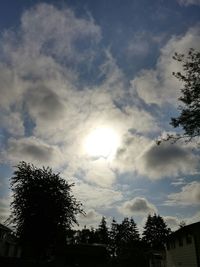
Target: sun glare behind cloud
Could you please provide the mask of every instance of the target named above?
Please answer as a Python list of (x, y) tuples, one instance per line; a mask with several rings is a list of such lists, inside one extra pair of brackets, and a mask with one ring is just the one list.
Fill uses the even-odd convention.
[(86, 138), (84, 142), (84, 149), (88, 155), (96, 157), (103, 157), (107, 158), (113, 155), (116, 151), (119, 145), (119, 136), (116, 131), (115, 132), (112, 128), (106, 127), (99, 127), (92, 131)]

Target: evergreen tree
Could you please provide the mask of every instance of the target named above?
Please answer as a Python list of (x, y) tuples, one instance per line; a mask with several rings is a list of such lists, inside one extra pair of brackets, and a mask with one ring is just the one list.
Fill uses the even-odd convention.
[(99, 238), (99, 242), (103, 244), (108, 244), (109, 240), (109, 233), (107, 225), (106, 218), (103, 216), (101, 221), (97, 230), (97, 233)]
[(128, 217), (125, 217), (122, 222), (120, 226), (119, 224), (119, 233), (121, 244), (122, 245), (129, 246), (135, 242), (140, 240), (139, 236), (139, 232), (137, 228), (137, 226), (133, 218), (129, 219)]
[(169, 235), (171, 231), (167, 226), (162, 217), (159, 215), (154, 214), (153, 216), (149, 215), (148, 216), (144, 229), (143, 234), (143, 240), (150, 248), (155, 249), (163, 249), (168, 236)]
[(133, 218), (131, 218), (130, 221), (130, 225), (131, 239), (130, 237), (131, 241), (131, 242), (140, 241), (140, 238), (139, 231), (135, 222)]
[(121, 224), (118, 224), (114, 218), (113, 219), (111, 224), (111, 228), (109, 233), (110, 243), (109, 248), (110, 246), (111, 254), (114, 256), (116, 256), (122, 253), (123, 253), (124, 249), (128, 249), (131, 247), (135, 246), (140, 241), (139, 232), (137, 228), (137, 226), (133, 218), (129, 219), (130, 218), (126, 217), (122, 220)]
[(112, 219), (111, 228), (109, 232), (109, 248), (112, 256), (115, 257), (116, 255), (117, 250), (119, 241), (118, 232), (119, 226), (114, 218)]
[(120, 246), (124, 246), (128, 244), (129, 244), (132, 233), (131, 234), (131, 229), (129, 219), (128, 217), (125, 217), (122, 222), (119, 226), (119, 232)]

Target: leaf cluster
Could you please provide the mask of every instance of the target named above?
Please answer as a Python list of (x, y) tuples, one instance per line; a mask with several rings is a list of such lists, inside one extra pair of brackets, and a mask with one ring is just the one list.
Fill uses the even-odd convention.
[[(181, 95), (179, 99), (183, 104), (179, 106), (180, 111), (180, 115), (176, 118), (171, 118), (171, 125), (176, 128), (177, 127), (182, 127), (184, 131), (182, 137), (187, 138), (190, 140), (195, 137), (200, 137), (200, 52), (196, 51), (191, 48), (187, 55), (175, 53), (173, 59), (181, 63), (183, 68), (183, 72), (173, 72), (173, 74), (177, 79), (183, 83), (183, 87), (181, 89)], [(181, 137), (180, 135), (176, 137), (179, 139)]]

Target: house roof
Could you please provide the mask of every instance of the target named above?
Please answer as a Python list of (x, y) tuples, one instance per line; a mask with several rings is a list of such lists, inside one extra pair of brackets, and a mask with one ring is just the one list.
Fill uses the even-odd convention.
[(200, 221), (189, 225), (186, 225), (182, 227), (176, 231), (171, 234), (170, 236), (174, 237), (177, 236), (184, 234), (185, 234), (189, 233), (188, 234), (198, 231), (200, 232)]

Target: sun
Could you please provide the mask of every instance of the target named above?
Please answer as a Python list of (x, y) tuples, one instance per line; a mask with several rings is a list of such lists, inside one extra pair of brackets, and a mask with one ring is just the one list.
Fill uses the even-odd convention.
[(91, 156), (98, 157), (103, 157), (107, 158), (114, 154), (116, 152), (117, 148), (119, 145), (119, 136), (115, 130), (114, 132), (114, 129), (107, 127), (99, 127), (89, 133), (84, 142), (84, 148), (87, 154)]

